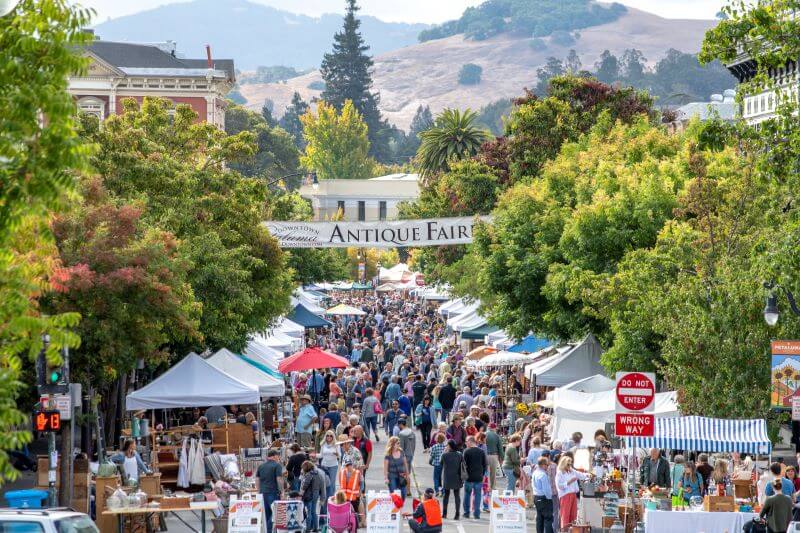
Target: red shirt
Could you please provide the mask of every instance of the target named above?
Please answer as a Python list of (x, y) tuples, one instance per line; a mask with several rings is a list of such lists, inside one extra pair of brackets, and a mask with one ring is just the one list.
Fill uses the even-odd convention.
[(362, 437), (361, 439), (354, 438), (353, 442), (353, 446), (361, 452), (363, 459), (366, 465), (367, 458), (372, 452), (372, 444), (370, 440)]

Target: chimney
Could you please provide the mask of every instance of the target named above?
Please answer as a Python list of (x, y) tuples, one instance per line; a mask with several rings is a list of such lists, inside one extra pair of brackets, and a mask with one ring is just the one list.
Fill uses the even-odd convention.
[(213, 65), (212, 58), (211, 48), (209, 44), (206, 44), (205, 49), (206, 47), (207, 57), (207, 65), (208, 69), (213, 69)]

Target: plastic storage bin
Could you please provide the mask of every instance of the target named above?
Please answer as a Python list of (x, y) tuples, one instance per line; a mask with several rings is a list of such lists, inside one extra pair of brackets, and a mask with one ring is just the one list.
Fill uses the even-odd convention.
[(28, 490), (24, 490), (10, 491), (6, 492), (4, 496), (9, 508), (23, 508), (40, 509), (44, 507), (48, 497), (48, 492), (43, 490), (30, 489)]

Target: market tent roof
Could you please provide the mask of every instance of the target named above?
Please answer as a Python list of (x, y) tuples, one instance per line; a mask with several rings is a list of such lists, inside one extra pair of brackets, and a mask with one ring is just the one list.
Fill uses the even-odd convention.
[(301, 348), (302, 344), (302, 340), (274, 330), (263, 335), (259, 334), (253, 337), (253, 340), (284, 353), (291, 353)]
[(367, 314), (364, 311), (348, 305), (343, 304), (339, 304), (325, 311), (326, 315), (353, 316), (362, 316)]
[(294, 293), (290, 300), (292, 307), (301, 304), (314, 314), (320, 314), (324, 313), (324, 308), (319, 303), (323, 300), (310, 296), (302, 290), (298, 289)]
[(380, 285), (375, 289), (378, 292), (391, 292), (401, 290), (401, 287), (398, 286), (398, 284), (392, 282), (388, 282)]
[(696, 416), (686, 416), (666, 419), (656, 419), (654, 437), (633, 437), (627, 439), (629, 445), (647, 448), (651, 447), (677, 449), (702, 452), (733, 452), (757, 454), (770, 454), (772, 445), (767, 433), (767, 427), (765, 419), (721, 419)]
[(279, 365), (279, 372), (288, 373), (294, 371), (300, 371), (329, 368), (345, 368), (349, 366), (349, 361), (343, 357), (339, 356), (316, 347), (310, 347), (283, 360)]
[[(604, 391), (596, 393), (584, 393), (560, 387), (554, 391), (552, 397), (548, 397), (548, 401), (553, 401), (553, 413), (551, 421), (551, 433), (553, 440), (568, 441), (574, 432), (580, 432), (584, 435), (593, 435), (597, 429), (604, 429), (605, 423), (614, 423), (616, 410), (616, 395), (615, 390)], [(675, 391), (655, 394), (654, 409), (657, 424), (660, 418), (679, 416)]]
[(508, 351), (526, 353), (533, 353), (552, 345), (553, 342), (545, 339), (539, 338), (531, 334), (530, 334), (516, 344), (508, 348)]
[(369, 290), (373, 289), (372, 285), (367, 283), (362, 283), (354, 282), (352, 285), (352, 290)]
[(480, 305), (480, 301), (474, 300), (468, 300), (461, 298), (453, 301), (452, 305), (447, 305), (451, 302), (444, 303), (438, 311), (448, 317), (448, 326), (450, 321), (462, 316), (476, 312)]
[(305, 333), (305, 327), (293, 321), (284, 316), (278, 324), (275, 329), (276, 330), (289, 336), (298, 338), (302, 339)]
[(243, 382), (250, 384), (257, 387), (262, 397), (278, 397), (283, 396), (285, 392), (285, 388), (283, 380), (267, 374), (259, 370), (235, 354), (224, 348), (222, 348), (206, 360), (210, 364)]
[(498, 367), (502, 367), (528, 364), (535, 360), (537, 356), (533, 354), (528, 354), (505, 351), (501, 351), (487, 356), (476, 362), (474, 366), (481, 368)]
[(497, 349), (491, 346), (485, 345), (476, 348), (472, 350), (465, 355), (465, 359), (468, 361), (477, 361), (489, 355), (497, 352)]
[(494, 347), (499, 350), (507, 349), (507, 348), (512, 345), (516, 343), (507, 332), (503, 330), (500, 330), (487, 334), (485, 340), (486, 344)]
[(440, 286), (428, 286), (418, 287), (410, 292), (420, 299), (431, 301), (444, 301), (449, 300), (449, 286)]
[[(571, 390), (588, 393), (594, 393), (612, 390), (616, 389), (616, 384), (615, 380), (609, 378), (604, 375), (598, 374), (574, 381), (561, 387), (566, 390)], [(546, 398), (551, 399), (555, 391), (549, 391)]]
[(311, 311), (302, 304), (298, 303), (287, 316), (291, 321), (303, 326), (306, 328), (310, 328), (327, 327), (332, 326), (332, 323), (322, 318)]
[(127, 395), (126, 400), (126, 410), (216, 406), (234, 404), (254, 404), (260, 401), (260, 393), (256, 387), (238, 379), (212, 365), (195, 353), (191, 353), (166, 372), (144, 387)]
[(476, 304), (475, 310), (456, 317), (452, 319), (448, 319), (447, 324), (454, 331), (460, 332), (472, 330), (487, 324), (487, 319), (480, 314), (477, 310), (478, 302)]
[(604, 369), (600, 363), (600, 357), (603, 351), (598, 341), (592, 334), (588, 334), (579, 344), (569, 345), (567, 350), (560, 346), (554, 355), (542, 359), (526, 367), (525, 374), (529, 379), (534, 380), (537, 386), (551, 386), (560, 387), (577, 379), (604, 373)]
[(243, 351), (243, 355), (263, 363), (277, 372), (279, 362), (285, 358), (283, 352), (274, 348), (262, 344), (256, 340), (250, 340)]
[(284, 377), (277, 369), (277, 364), (273, 367), (271, 361), (266, 361), (257, 356), (245, 356), (240, 356), (242, 360), (258, 369), (268, 375), (283, 381)]
[(483, 325), (471, 330), (461, 332), (461, 338), (471, 340), (479, 340), (483, 341), (487, 335), (499, 329), (497, 326), (487, 324)]
[(384, 281), (395, 282), (406, 281), (412, 274), (407, 264), (403, 263), (399, 263), (389, 269), (381, 267), (379, 270), (379, 279), (382, 283)]

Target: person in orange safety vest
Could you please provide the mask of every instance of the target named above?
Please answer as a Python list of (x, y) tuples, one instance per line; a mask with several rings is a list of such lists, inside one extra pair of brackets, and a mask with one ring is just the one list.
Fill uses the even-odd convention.
[(342, 467), (338, 474), (338, 481), (339, 489), (344, 493), (346, 500), (351, 503), (354, 512), (358, 521), (359, 515), (359, 506), (361, 494), (361, 471), (355, 468), (351, 457), (345, 456), (342, 461)]
[(425, 492), (422, 500), (413, 513), (413, 517), (408, 520), (409, 527), (415, 533), (441, 533), (442, 529), (442, 513), (439, 501), (435, 498), (433, 489), (429, 488)]

